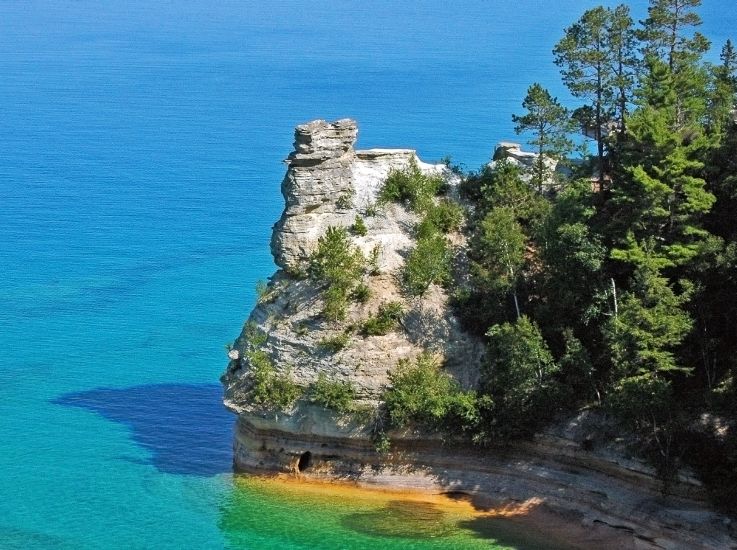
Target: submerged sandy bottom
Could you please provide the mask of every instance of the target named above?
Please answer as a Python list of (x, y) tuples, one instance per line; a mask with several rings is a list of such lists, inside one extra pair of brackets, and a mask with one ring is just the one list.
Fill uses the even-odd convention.
[(243, 474), (235, 479), (234, 502), (229, 503), (221, 527), (230, 534), (229, 541), (234, 547), (254, 545), (253, 532), (262, 533), (265, 542), (278, 534), (283, 544), (317, 548), (464, 548), (564, 549), (579, 546), (565, 543), (555, 518), (545, 513), (536, 500), (500, 507), (485, 506), (463, 495), (362, 487), (351, 483), (318, 481), (295, 476), (260, 476)]

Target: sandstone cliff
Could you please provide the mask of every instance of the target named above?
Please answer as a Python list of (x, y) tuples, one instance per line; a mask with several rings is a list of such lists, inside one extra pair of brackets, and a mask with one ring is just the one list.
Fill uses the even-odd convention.
[[(609, 447), (589, 448), (597, 429), (597, 418), (586, 414), (555, 427), (531, 441), (500, 450), (481, 450), (455, 445), (445, 447), (437, 437), (410, 432), (392, 434), (392, 453), (377, 454), (372, 437), (372, 414), (397, 360), (415, 356), (427, 349), (444, 358), (446, 368), (466, 388), (476, 384), (483, 355), (483, 344), (463, 332), (448, 306), (448, 297), (442, 288), (434, 287), (422, 298), (408, 300), (401, 295), (396, 275), (413, 243), (412, 228), (416, 215), (397, 204), (376, 208), (377, 194), (390, 171), (416, 163), (423, 172), (442, 174), (453, 192), (458, 178), (443, 165), (423, 164), (412, 150), (355, 150), (357, 123), (346, 119), (331, 123), (316, 121), (296, 127), (294, 150), (287, 158), (287, 173), (281, 185), (286, 207), (272, 234), (271, 249), (279, 268), (248, 319), (265, 338), (260, 347), (276, 368), (307, 387), (322, 373), (354, 385), (363, 414), (342, 417), (302, 398), (286, 410), (267, 412), (249, 401), (248, 329), (236, 340), (224, 378), (226, 406), (238, 415), (233, 456), (237, 469), (291, 472), (323, 478), (466, 493), (482, 507), (493, 504), (539, 504), (558, 514), (560, 519), (587, 527), (588, 537), (579, 547), (646, 548), (736, 548), (729, 520), (708, 510), (703, 489), (695, 479), (683, 475), (670, 499), (662, 499), (655, 473), (642, 462)], [(365, 220), (367, 232), (352, 239), (365, 255), (376, 254), (377, 271), (365, 279), (372, 296), (365, 304), (353, 303), (341, 327), (321, 320), (321, 290), (310, 280), (301, 276), (310, 253), (328, 227), (350, 227), (359, 215)], [(352, 335), (345, 347), (335, 352), (323, 349), (318, 343), (341, 332), (344, 325), (359, 324), (387, 301), (402, 301), (405, 313), (400, 329), (381, 336)], [(459, 250), (463, 249), (463, 237), (453, 237)]]
[[(443, 165), (421, 163), (413, 150), (353, 150), (357, 134), (356, 122), (341, 120), (331, 124), (320, 121), (298, 126), (295, 133), (295, 151), (287, 158), (288, 170), (281, 186), (286, 205), (281, 218), (274, 227), (271, 246), (277, 265), (282, 268), (272, 279), (266, 293), (249, 317), (268, 337), (263, 347), (278, 369), (288, 369), (301, 384), (307, 385), (315, 380), (320, 372), (327, 372), (332, 377), (351, 382), (357, 388), (359, 400), (374, 405), (387, 381), (387, 373), (401, 358), (414, 356), (427, 349), (443, 355), (449, 368), (465, 386), (473, 386), (483, 346), (463, 333), (446, 305), (447, 297), (442, 289), (433, 287), (423, 299), (407, 301), (402, 298), (396, 283), (397, 270), (413, 242), (411, 231), (416, 216), (397, 204), (376, 208), (377, 194), (390, 171), (407, 167), (414, 158), (422, 171), (445, 174), (452, 185), (456, 177)], [(312, 281), (292, 275), (304, 269), (309, 254), (328, 227), (350, 227), (358, 215), (363, 216), (367, 229), (366, 234), (352, 239), (367, 257), (377, 250), (377, 273), (365, 280), (372, 293), (368, 303), (352, 305), (345, 323), (337, 326), (320, 319), (321, 300), (319, 290)], [(345, 348), (335, 353), (321, 351), (317, 342), (340, 332), (345, 325), (363, 321), (387, 301), (405, 302), (404, 329), (381, 336), (354, 336)], [(241, 413), (250, 407), (237, 397), (247, 381), (248, 364), (238, 360), (231, 363), (225, 377), (227, 405)], [(323, 414), (301, 401), (293, 411), (280, 414), (280, 426), (299, 421), (299, 433)], [(340, 428), (330, 421), (319, 435), (340, 434)], [(243, 358), (245, 341), (242, 334), (234, 347)]]

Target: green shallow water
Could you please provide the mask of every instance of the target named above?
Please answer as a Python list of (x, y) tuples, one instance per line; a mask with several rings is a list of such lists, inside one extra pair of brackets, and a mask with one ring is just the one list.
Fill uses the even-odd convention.
[(491, 517), (482, 511), (474, 510), (469, 503), (439, 496), (366, 490), (336, 485), (280, 481), (244, 476), (235, 478), (235, 489), (224, 506), (219, 524), (230, 547), (330, 549), (337, 548), (388, 549), (462, 549), (565, 549), (564, 545), (550, 540), (544, 533), (514, 520)]

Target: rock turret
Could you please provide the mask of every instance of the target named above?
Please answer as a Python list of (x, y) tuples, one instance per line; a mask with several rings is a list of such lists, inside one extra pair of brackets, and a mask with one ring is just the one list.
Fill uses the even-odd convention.
[[(442, 174), (452, 185), (458, 179), (442, 164), (434, 165), (421, 162), (413, 149), (354, 150), (357, 133), (356, 121), (344, 119), (332, 123), (320, 120), (297, 126), (293, 152), (286, 158), (287, 172), (281, 186), (286, 208), (273, 229), (271, 249), (280, 271), (273, 277), (265, 298), (256, 307), (249, 318), (269, 337), (263, 347), (277, 369), (290, 372), (300, 384), (307, 385), (315, 381), (320, 372), (355, 385), (360, 401), (374, 406), (388, 380), (387, 374), (401, 358), (412, 357), (427, 349), (441, 353), (464, 386), (474, 385), (483, 348), (480, 342), (464, 334), (448, 307), (445, 290), (433, 287), (424, 299), (405, 301), (397, 286), (397, 271), (414, 242), (412, 228), (418, 217), (401, 206), (393, 204), (377, 207), (377, 194), (391, 170), (407, 168), (413, 161), (425, 173)], [(383, 336), (362, 337), (356, 334), (345, 348), (334, 354), (322, 351), (318, 342), (342, 332), (345, 328), (321, 320), (321, 293), (315, 284), (296, 275), (305, 270), (309, 256), (328, 227), (350, 227), (361, 215), (367, 228), (366, 234), (352, 236), (353, 243), (368, 257), (376, 253), (378, 273), (365, 280), (372, 294), (367, 304), (352, 304), (345, 324), (358, 326), (385, 302), (404, 301), (406, 312), (403, 329)], [(227, 387), (226, 402), (234, 411), (243, 412), (250, 407), (241, 396), (246, 389), (249, 367), (244, 358), (245, 334), (235, 342), (239, 360), (233, 361), (224, 379)], [(299, 403), (291, 418), (313, 419), (324, 414), (306, 403)], [(323, 426), (327, 434), (336, 435), (341, 429), (328, 423)]]
[[(320, 120), (297, 126), (295, 133), (294, 151), (286, 159), (288, 170), (280, 188), (285, 200), (285, 210), (274, 228), (271, 243), (271, 249), (277, 265), (288, 271), (299, 270), (319, 238), (329, 226), (346, 227), (354, 223), (356, 215), (364, 215), (375, 205), (378, 191), (391, 170), (405, 168), (414, 159), (425, 172), (448, 172), (444, 165), (432, 165), (421, 163), (412, 149), (390, 149), (354, 150), (357, 134), (357, 123), (349, 118), (330, 123)], [(401, 220), (386, 215), (372, 225), (368, 237), (356, 243), (367, 253), (378, 244), (382, 249), (381, 268), (395, 268), (402, 260), (395, 254), (410, 245), (406, 231), (399, 225), (408, 223), (408, 217), (400, 215)]]

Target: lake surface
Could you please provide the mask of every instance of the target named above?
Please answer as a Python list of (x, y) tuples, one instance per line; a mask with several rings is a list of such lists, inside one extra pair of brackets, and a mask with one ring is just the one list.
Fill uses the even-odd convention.
[[(253, 304), (255, 283), (274, 272), (267, 240), (283, 206), (279, 188), (295, 125), (316, 118), (354, 117), (360, 124), (359, 147), (414, 147), (425, 161), (449, 155), (471, 169), (487, 161), (496, 142), (514, 138), (510, 114), (519, 111), (528, 85), (539, 80), (565, 99), (550, 52), (564, 28), (595, 2), (574, 0), (506, 2), (285, 1), (251, 2), (188, 0), (167, 1), (1, 0), (0, 5), (0, 531), (0, 548), (540, 548), (521, 539), (418, 508), (289, 494), (234, 479), (231, 472), (231, 416), (221, 407), (218, 378), (227, 363), (224, 346), (236, 337)], [(737, 26), (733, 0), (708, 0), (702, 10), (705, 31), (719, 47)], [(415, 536), (392, 528), (412, 516)]]

